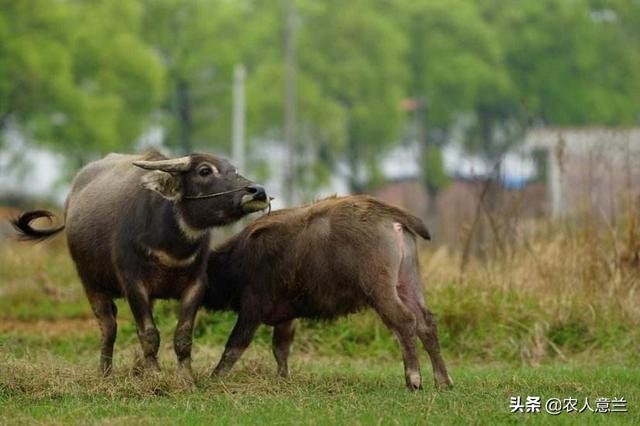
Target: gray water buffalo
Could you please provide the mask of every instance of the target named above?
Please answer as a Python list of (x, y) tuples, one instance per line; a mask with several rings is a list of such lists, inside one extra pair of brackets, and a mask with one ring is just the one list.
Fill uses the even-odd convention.
[(238, 319), (228, 340), (223, 354), (213, 373), (221, 376), (228, 372), (250, 343), (257, 328), (261, 323), (273, 326), (273, 350), (280, 376), (288, 376), (288, 358), (294, 334), (293, 319), (298, 318), (330, 319), (372, 307), (398, 339), (402, 349), (407, 387), (414, 391), (422, 386), (416, 346), (416, 336), (421, 340), (431, 360), (436, 386), (448, 387), (452, 384), (441, 355), (434, 317), (425, 305), (418, 263), (415, 234), (430, 240), (429, 234), (421, 220), (399, 209), (367, 196), (332, 197), (300, 208), (276, 211), (255, 221), (211, 253), (208, 262), (208, 285), (203, 302), (209, 310), (231, 310), (238, 313)]
[(34, 229), (30, 223), (37, 218), (51, 218), (52, 214), (42, 210), (25, 212), (12, 222), (24, 240), (41, 240), (52, 236), (66, 228), (68, 247), (94, 313), (99, 322), (102, 334), (101, 369), (105, 376), (111, 372), (113, 351), (117, 331), (115, 298), (125, 297), (135, 318), (146, 369), (159, 370), (157, 359), (159, 336), (152, 313), (153, 301), (157, 299), (180, 299), (179, 317), (174, 338), (174, 346), (181, 372), (191, 381), (191, 353), (193, 321), (206, 287), (206, 262), (209, 251), (209, 228), (233, 222), (249, 213), (264, 209), (270, 204), (264, 189), (239, 175), (236, 168), (223, 159), (211, 155), (197, 154), (171, 159), (153, 150), (140, 156), (113, 154), (87, 165), (77, 174), (65, 206), (65, 222), (63, 226), (49, 229)]

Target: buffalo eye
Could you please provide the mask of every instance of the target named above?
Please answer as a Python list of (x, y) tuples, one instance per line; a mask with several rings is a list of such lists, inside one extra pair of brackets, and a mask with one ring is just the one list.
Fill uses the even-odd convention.
[(198, 171), (198, 175), (202, 177), (205, 177), (211, 175), (213, 172), (212, 168), (208, 166), (202, 166)]

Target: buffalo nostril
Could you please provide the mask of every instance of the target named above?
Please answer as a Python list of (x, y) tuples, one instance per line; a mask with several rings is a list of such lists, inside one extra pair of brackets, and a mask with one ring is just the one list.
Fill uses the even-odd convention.
[(255, 200), (266, 201), (267, 198), (265, 189), (262, 186), (258, 185), (253, 185), (249, 187), (248, 186), (247, 190), (249, 193), (253, 195), (253, 199)]

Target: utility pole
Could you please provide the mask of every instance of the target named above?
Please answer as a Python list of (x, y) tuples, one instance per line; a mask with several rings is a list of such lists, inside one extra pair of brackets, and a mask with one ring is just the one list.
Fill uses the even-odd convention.
[(241, 173), (245, 172), (245, 87), (246, 72), (244, 66), (240, 64), (236, 64), (234, 68), (233, 91), (232, 135), (232, 159), (234, 164)]
[(287, 163), (285, 169), (284, 184), (285, 202), (287, 206), (293, 206), (296, 202), (296, 171), (297, 167), (296, 160), (297, 149), (296, 138), (296, 78), (295, 33), (295, 19), (294, 0), (284, 0), (286, 20), (284, 37), (285, 69), (285, 88), (284, 123), (287, 152)]

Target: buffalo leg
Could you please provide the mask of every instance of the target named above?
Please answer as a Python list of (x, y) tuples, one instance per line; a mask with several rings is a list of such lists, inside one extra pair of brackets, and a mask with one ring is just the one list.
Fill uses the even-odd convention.
[(223, 353), (220, 360), (214, 370), (212, 375), (222, 376), (226, 375), (244, 352), (251, 342), (256, 331), (259, 325), (259, 321), (252, 314), (248, 314), (244, 312), (240, 312), (238, 319), (227, 342)]
[(87, 295), (93, 311), (99, 323), (101, 331), (101, 345), (100, 368), (103, 375), (108, 376), (112, 370), (113, 351), (117, 333), (117, 324), (116, 320), (117, 310), (116, 306), (112, 299), (108, 296), (103, 294), (94, 293)]
[(436, 387), (452, 387), (452, 382), (448, 373), (443, 359), (440, 352), (440, 348), (435, 320), (432, 314), (427, 308), (424, 301), (424, 297), (421, 291), (422, 287), (416, 271), (403, 276), (399, 283), (398, 290), (400, 298), (403, 302), (414, 314), (416, 318), (416, 332), (429, 356), (433, 370), (434, 380)]
[(199, 308), (204, 294), (205, 287), (203, 280), (198, 280), (183, 293), (180, 303), (180, 309), (178, 321), (174, 336), (174, 348), (178, 361), (179, 371), (187, 377), (191, 381), (193, 381), (191, 366), (191, 354), (193, 335), (193, 329), (195, 317)]
[(127, 300), (129, 304), (137, 326), (139, 340), (142, 348), (144, 359), (144, 365), (147, 369), (158, 372), (160, 369), (157, 359), (157, 354), (159, 349), (160, 337), (153, 318), (150, 301), (145, 289), (142, 286), (138, 287), (133, 287), (127, 294)]
[(432, 366), (436, 388), (437, 387), (451, 388), (453, 384), (451, 379), (448, 373), (443, 359), (441, 355), (436, 323), (432, 313), (426, 308), (420, 307), (420, 311), (416, 313), (417, 321), (418, 325), (417, 330), (418, 335), (423, 345), (429, 356)]
[(416, 345), (416, 320), (414, 315), (404, 304), (399, 298), (393, 285), (389, 282), (383, 282), (372, 294), (374, 304), (374, 308), (379, 315), (390, 330), (394, 332), (400, 344), (404, 363), (406, 384), (409, 390), (417, 390), (421, 388), (421, 377)]
[(289, 374), (288, 365), (288, 361), (291, 345), (293, 341), (295, 333), (295, 323), (293, 319), (276, 325), (273, 331), (272, 347), (273, 353), (277, 363), (277, 372), (279, 377), (287, 378)]

